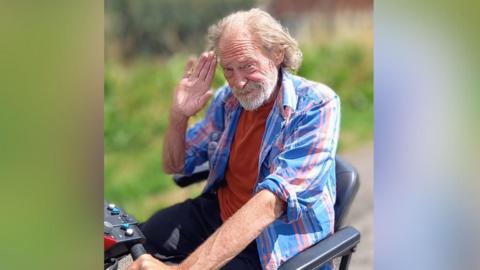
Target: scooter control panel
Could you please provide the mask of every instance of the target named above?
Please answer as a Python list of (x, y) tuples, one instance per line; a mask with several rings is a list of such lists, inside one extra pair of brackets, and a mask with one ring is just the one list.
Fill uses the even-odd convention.
[(132, 246), (138, 243), (145, 243), (145, 238), (141, 231), (137, 220), (128, 214), (121, 208), (115, 204), (104, 201), (104, 252), (105, 260), (112, 258), (119, 258), (129, 253)]

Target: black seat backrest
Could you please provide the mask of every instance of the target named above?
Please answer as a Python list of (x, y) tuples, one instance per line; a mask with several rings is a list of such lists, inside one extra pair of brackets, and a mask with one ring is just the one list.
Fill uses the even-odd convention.
[(337, 156), (336, 159), (336, 201), (334, 206), (335, 214), (335, 231), (337, 231), (343, 224), (344, 219), (348, 212), (350, 208), (352, 202), (359, 188), (360, 181), (359, 179), (359, 175), (353, 166), (343, 159)]

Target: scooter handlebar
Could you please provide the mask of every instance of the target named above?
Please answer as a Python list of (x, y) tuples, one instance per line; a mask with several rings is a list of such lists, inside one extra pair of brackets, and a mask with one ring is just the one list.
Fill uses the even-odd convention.
[(131, 254), (132, 257), (134, 261), (139, 257), (142, 255), (147, 253), (144, 247), (141, 243), (137, 243), (132, 246), (130, 250)]

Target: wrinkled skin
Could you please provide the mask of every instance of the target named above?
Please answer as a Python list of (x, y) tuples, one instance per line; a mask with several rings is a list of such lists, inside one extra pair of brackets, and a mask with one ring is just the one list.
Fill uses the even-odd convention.
[(254, 110), (264, 104), (271, 99), (277, 85), (278, 75), (278, 64), (270, 59), (251, 35), (246, 32), (240, 32), (227, 35), (221, 39), (219, 44), (221, 63), (225, 78), (232, 89), (234, 95), (245, 110)]
[(172, 111), (186, 117), (192, 116), (202, 109), (213, 93), (210, 89), (212, 80), (215, 72), (216, 62), (216, 58), (213, 52), (204, 52), (201, 56), (196, 67), (192, 69), (194, 65), (195, 61), (190, 59), (186, 65), (183, 77), (180, 81), (175, 91), (174, 98), (172, 105)]

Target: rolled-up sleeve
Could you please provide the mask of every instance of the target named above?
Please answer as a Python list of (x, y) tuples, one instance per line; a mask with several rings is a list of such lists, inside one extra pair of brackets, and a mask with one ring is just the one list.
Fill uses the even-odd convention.
[(260, 181), (255, 190), (257, 192), (266, 188), (286, 203), (286, 211), (279, 219), (287, 223), (296, 222), (306, 210), (318, 201), (326, 181), (331, 176), (334, 169), (335, 155), (338, 139), (340, 116), (340, 102), (337, 95), (322, 104), (314, 105), (291, 120), (291, 126), (285, 129), (285, 134), (282, 145), (272, 145), (280, 149), (276, 157), (271, 157), (270, 174)]

